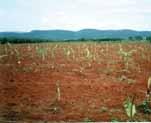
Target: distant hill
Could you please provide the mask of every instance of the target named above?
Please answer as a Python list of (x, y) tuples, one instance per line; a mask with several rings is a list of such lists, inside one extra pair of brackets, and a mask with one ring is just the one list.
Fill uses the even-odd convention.
[(42, 39), (57, 40), (61, 40), (80, 39), (84, 38), (85, 39), (93, 39), (110, 38), (119, 38), (126, 39), (131, 36), (133, 37), (136, 36), (140, 36), (144, 37), (151, 36), (151, 31), (139, 31), (123, 29), (124, 30), (105, 30), (87, 29), (82, 29), (84, 30), (77, 31), (59, 30), (34, 30), (30, 32), (0, 32), (0, 37), (9, 37), (20, 38), (37, 39)]

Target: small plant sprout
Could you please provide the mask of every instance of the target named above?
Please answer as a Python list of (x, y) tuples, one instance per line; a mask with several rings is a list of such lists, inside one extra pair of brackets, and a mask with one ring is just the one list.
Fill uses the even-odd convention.
[(56, 44), (51, 50), (51, 57), (54, 58), (55, 56), (55, 50), (57, 49), (58, 45)]
[(136, 50), (132, 50), (128, 52), (129, 51), (124, 51), (120, 43), (119, 45), (120, 49), (118, 53), (119, 53), (119, 54), (122, 58), (124, 61), (126, 70), (128, 70), (129, 66), (129, 62), (131, 58), (133, 53), (137, 51)]
[(147, 85), (147, 91), (145, 100), (142, 102), (143, 103), (137, 106), (138, 111), (143, 113), (146, 114), (151, 114), (151, 103), (150, 102), (151, 94), (150, 90), (151, 92), (151, 77), (149, 77)]
[(151, 108), (150, 104), (146, 98), (142, 103), (143, 104), (138, 105), (137, 107), (138, 111), (143, 113), (146, 114), (151, 114)]
[(151, 77), (149, 77), (147, 85), (147, 94), (146, 97), (147, 95), (147, 100), (150, 101), (151, 95)]
[(40, 55), (41, 56), (43, 61), (44, 61), (47, 54), (47, 49), (43, 48), (40, 48), (40, 46), (37, 50), (38, 55)]
[(64, 53), (69, 60), (69, 55), (70, 57), (72, 50), (71, 52), (70, 48), (63, 48), (64, 52)]
[(90, 56), (90, 52), (88, 48), (88, 46), (85, 50), (86, 53), (86, 57), (89, 58)]
[(56, 96), (57, 102), (60, 102), (61, 98), (60, 83), (58, 80), (56, 83)]
[(62, 109), (60, 104), (61, 96), (60, 86), (60, 82), (58, 80), (56, 83), (56, 95), (54, 100), (52, 104), (47, 108), (46, 109), (46, 110), (55, 114), (61, 112)]
[(130, 119), (130, 121), (133, 121), (134, 116), (136, 113), (136, 107), (134, 103), (135, 96), (131, 97), (133, 98), (128, 97), (124, 103), (124, 105), (125, 111), (127, 115)]
[(85, 49), (86, 56), (84, 56), (88, 59), (92, 59), (93, 57), (93, 55), (90, 51), (88, 47)]

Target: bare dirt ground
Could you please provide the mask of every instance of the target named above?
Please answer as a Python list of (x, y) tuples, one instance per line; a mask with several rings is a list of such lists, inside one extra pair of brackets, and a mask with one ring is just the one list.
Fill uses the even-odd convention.
[[(147, 43), (49, 43), (43, 44), (11, 44), (0, 45), (0, 117), (0, 121), (20, 121), (18, 122), (25, 121), (28, 123), (50, 121), (99, 121), (111, 121), (115, 119), (119, 121), (127, 121), (128, 119), (124, 109), (123, 104), (127, 97), (135, 96), (135, 104), (138, 105), (144, 101), (146, 92), (148, 78), (151, 76), (151, 44)], [(151, 121), (151, 117), (150, 115), (137, 112), (134, 118), (135, 121)]]

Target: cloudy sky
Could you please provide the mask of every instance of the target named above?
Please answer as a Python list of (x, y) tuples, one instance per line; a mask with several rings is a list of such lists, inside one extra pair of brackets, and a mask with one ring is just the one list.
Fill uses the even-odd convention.
[(35, 29), (58, 29), (79, 30), (85, 28), (108, 29), (124, 29), (147, 30), (151, 30), (151, 0), (0, 0), (0, 31), (29, 31)]

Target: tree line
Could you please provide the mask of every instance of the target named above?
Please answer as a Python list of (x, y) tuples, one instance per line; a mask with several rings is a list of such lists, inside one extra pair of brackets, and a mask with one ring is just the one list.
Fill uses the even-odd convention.
[[(87, 39), (83, 38), (79, 39), (67, 40), (56, 40), (40, 39), (33, 39), (21, 38), (7, 37), (3, 37), (1, 38), (0, 39), (0, 44), (13, 43), (17, 44), (20, 43), (18, 44), (25, 43), (39, 43), (54, 42), (83, 42), (92, 41), (97, 42), (108, 41), (112, 41), (116, 42), (116, 41), (120, 42), (122, 41), (126, 41), (125, 39), (119, 38), (109, 38), (93, 39)], [(138, 41), (145, 40), (151, 42), (151, 36), (143, 38), (142, 36), (137, 36), (133, 37), (132, 36), (128, 37), (128, 40), (133, 41)]]

